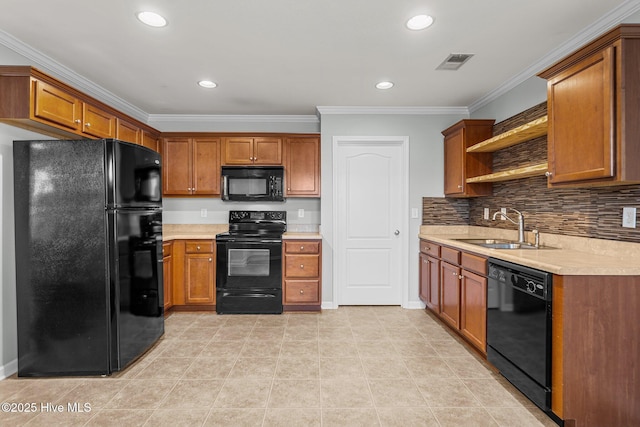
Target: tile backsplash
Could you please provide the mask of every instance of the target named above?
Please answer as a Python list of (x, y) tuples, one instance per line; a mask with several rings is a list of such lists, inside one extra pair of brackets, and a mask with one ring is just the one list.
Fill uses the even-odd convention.
[[(622, 207), (640, 207), (640, 185), (631, 185), (615, 187), (548, 189), (546, 177), (542, 176), (495, 183), (493, 185), (493, 195), (468, 199), (423, 197), (423, 225), (471, 225), (515, 229), (515, 225), (503, 220), (492, 221), (483, 219), (483, 208), (490, 208), (491, 215), (502, 207), (511, 207), (519, 210), (525, 215), (525, 230), (537, 229), (542, 232), (547, 233), (634, 242), (640, 242), (640, 229), (622, 228)], [(493, 167), (495, 171), (544, 162), (546, 158), (546, 135), (534, 140), (495, 152), (493, 158)], [(546, 114), (546, 103), (542, 103), (522, 113), (494, 125), (494, 135), (498, 134), (533, 120)]]

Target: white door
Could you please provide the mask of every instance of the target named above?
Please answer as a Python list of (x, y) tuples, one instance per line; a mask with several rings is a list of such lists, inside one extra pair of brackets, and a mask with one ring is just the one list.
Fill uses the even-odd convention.
[(406, 285), (406, 272), (402, 257), (407, 228), (404, 214), (408, 189), (408, 177), (406, 153), (407, 139), (402, 137), (390, 138), (346, 138), (337, 138), (334, 146), (335, 160), (334, 184), (335, 206), (334, 228), (336, 232), (336, 257), (335, 261), (337, 301), (339, 305), (400, 305), (403, 301), (403, 289)]

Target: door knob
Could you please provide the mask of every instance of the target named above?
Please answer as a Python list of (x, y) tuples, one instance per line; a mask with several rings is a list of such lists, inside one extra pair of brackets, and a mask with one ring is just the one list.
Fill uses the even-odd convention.
[(394, 233), (396, 236), (400, 234), (400, 231), (396, 229)]

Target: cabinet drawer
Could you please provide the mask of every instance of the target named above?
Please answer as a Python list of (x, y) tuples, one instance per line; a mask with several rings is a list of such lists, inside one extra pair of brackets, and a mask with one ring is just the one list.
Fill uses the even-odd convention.
[(213, 242), (208, 240), (204, 240), (198, 241), (197, 239), (192, 241), (186, 241), (186, 249), (185, 249), (187, 253), (213, 253)]
[(316, 254), (320, 253), (319, 252), (320, 241), (284, 241), (285, 253)]
[(420, 251), (423, 253), (430, 255), (434, 257), (439, 257), (440, 255), (440, 247), (439, 245), (429, 241), (421, 240), (420, 241)]
[(446, 247), (441, 247), (440, 252), (441, 250), (441, 259), (450, 263), (458, 265), (460, 264), (460, 251), (452, 248)]
[(284, 302), (285, 304), (298, 303), (319, 303), (319, 280), (285, 280), (285, 289)]
[(164, 242), (163, 245), (163, 257), (171, 256), (172, 254), (172, 246), (173, 246), (171, 242)]
[(319, 257), (316, 255), (289, 255), (285, 257), (285, 277), (319, 277)]
[(461, 264), (464, 269), (476, 272), (483, 275), (487, 275), (487, 265), (486, 258), (472, 254), (466, 253), (464, 251), (461, 255)]

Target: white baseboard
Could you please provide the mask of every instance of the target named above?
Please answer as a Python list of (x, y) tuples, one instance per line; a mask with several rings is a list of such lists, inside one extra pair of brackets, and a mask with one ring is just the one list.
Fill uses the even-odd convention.
[(0, 380), (4, 379), (14, 374), (18, 371), (18, 362), (16, 358), (3, 366), (0, 366)]
[(409, 309), (423, 309), (427, 306), (420, 300), (416, 300), (418, 301), (408, 301), (406, 306), (405, 306), (402, 308)]

